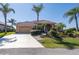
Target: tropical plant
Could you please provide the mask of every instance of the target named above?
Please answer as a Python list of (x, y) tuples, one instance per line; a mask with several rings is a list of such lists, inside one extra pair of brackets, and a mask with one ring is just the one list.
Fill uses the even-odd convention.
[(74, 19), (76, 22), (76, 29), (78, 32), (78, 17), (79, 11), (79, 7), (77, 7), (72, 9), (71, 9), (67, 12), (65, 14), (66, 17), (69, 17), (69, 23), (71, 23)]
[(32, 10), (36, 12), (37, 16), (37, 21), (39, 21), (39, 14), (43, 8), (43, 4), (41, 4), (37, 6), (35, 5), (34, 4)]
[(9, 12), (10, 14), (11, 10), (14, 14), (15, 13), (14, 9), (10, 8), (9, 9), (9, 4), (7, 3), (4, 4), (0, 3), (1, 6), (0, 11), (3, 13), (5, 21), (5, 33), (7, 33), (7, 16)]
[(52, 27), (52, 25), (50, 24), (44, 24), (44, 32), (47, 34), (50, 30)]
[(38, 24), (34, 26), (34, 29), (37, 30), (43, 30), (43, 24)]
[(56, 23), (56, 27), (58, 31), (63, 31), (63, 30), (66, 26), (66, 25), (62, 23), (58, 23), (57, 25)]
[(9, 20), (9, 23), (11, 23), (11, 27), (13, 28), (13, 25), (16, 25), (16, 20), (11, 18), (11, 20)]

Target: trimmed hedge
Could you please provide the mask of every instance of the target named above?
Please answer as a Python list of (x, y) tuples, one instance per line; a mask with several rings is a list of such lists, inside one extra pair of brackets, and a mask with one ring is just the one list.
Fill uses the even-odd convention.
[(41, 35), (42, 33), (42, 31), (36, 30), (34, 31), (33, 32), (32, 30), (31, 35), (36, 35), (34, 36), (38, 35)]

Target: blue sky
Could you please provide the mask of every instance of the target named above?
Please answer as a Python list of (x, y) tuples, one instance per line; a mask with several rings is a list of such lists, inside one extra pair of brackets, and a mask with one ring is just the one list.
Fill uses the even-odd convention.
[[(68, 11), (68, 10), (73, 8), (79, 6), (78, 4), (73, 4), (63, 3), (59, 4), (53, 3), (46, 3), (48, 4), (44, 3), (43, 5), (44, 7), (42, 11), (40, 13), (40, 20), (50, 20), (54, 22), (58, 22), (57, 23), (61, 22), (65, 24), (66, 24), (67, 28), (71, 27), (75, 27), (75, 22), (73, 21), (70, 25), (68, 22), (68, 18), (65, 18), (63, 17), (64, 13)], [(17, 4), (13, 3), (9, 5), (11, 6), (10, 7), (14, 9), (15, 10), (15, 14), (12, 13), (12, 11), (9, 15), (8, 13), (8, 19), (13, 18), (18, 22), (30, 21), (35, 20), (36, 20), (36, 13), (33, 11), (32, 10), (33, 5), (37, 5), (39, 4), (27, 3), (15, 3)], [(0, 21), (4, 22), (4, 18), (1, 12), (0, 13)], [(1, 6), (0, 5), (0, 7), (1, 7)]]

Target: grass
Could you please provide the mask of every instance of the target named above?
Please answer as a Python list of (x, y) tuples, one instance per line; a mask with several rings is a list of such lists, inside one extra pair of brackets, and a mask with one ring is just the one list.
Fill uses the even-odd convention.
[(78, 31), (74, 32), (74, 33), (79, 35), (79, 32)]
[(52, 38), (47, 37), (43, 37), (45, 38), (41, 38), (43, 39), (38, 41), (45, 47), (48, 48), (67, 48), (71, 49), (75, 48), (79, 48), (79, 39), (75, 38), (68, 37), (64, 38), (63, 37), (63, 41), (59, 41), (60, 39), (57, 40)]
[(0, 33), (0, 38), (7, 35), (14, 34), (16, 33), (14, 32), (7, 32), (6, 35), (3, 31), (3, 33)]

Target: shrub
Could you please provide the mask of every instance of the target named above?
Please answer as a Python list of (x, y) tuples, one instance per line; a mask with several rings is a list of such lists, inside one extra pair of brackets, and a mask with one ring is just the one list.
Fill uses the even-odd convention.
[(42, 31), (38, 30), (34, 30), (36, 31), (32, 31), (31, 34), (31, 35), (35, 35), (33, 36), (37, 35), (41, 35), (42, 33)]
[(65, 37), (65, 33), (63, 32), (59, 32), (59, 33), (61, 37)]
[(75, 29), (73, 28), (72, 28), (65, 30), (66, 35), (67, 34), (72, 33), (74, 33)]
[(74, 33), (76, 29), (75, 28), (72, 28), (65, 30), (65, 34), (71, 37), (74, 37), (74, 34), (76, 33)]
[(7, 28), (7, 32), (15, 32), (16, 31), (15, 28)]
[(75, 37), (79, 37), (79, 32), (77, 31), (74, 32), (75, 36)]
[(0, 29), (0, 32), (4, 32), (5, 30), (4, 29)]
[(49, 36), (52, 37), (56, 37), (60, 35), (56, 32), (58, 31), (52, 30), (51, 29), (48, 33)]
[[(7, 32), (15, 32), (17, 30), (14, 28), (7, 27)], [(5, 32), (5, 29), (0, 29), (0, 32)]]

